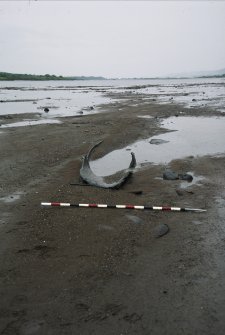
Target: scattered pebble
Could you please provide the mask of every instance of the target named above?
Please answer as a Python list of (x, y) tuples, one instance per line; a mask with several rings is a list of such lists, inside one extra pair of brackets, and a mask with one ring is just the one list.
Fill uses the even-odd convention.
[(151, 139), (149, 143), (152, 144), (159, 145), (164, 143), (168, 143), (169, 141), (164, 140), (160, 139)]
[(163, 179), (168, 180), (178, 180), (176, 179), (184, 180), (190, 182), (192, 182), (193, 178), (193, 176), (189, 174), (185, 173), (183, 173), (179, 174), (171, 170), (166, 170), (163, 174)]
[(140, 195), (144, 193), (143, 192), (142, 190), (135, 190), (133, 191), (128, 192), (134, 194), (136, 195)]
[(191, 182), (193, 180), (193, 176), (189, 174), (185, 173), (183, 174), (178, 174), (179, 179), (181, 180), (185, 180), (189, 182)]
[(166, 180), (175, 180), (179, 179), (178, 174), (175, 172), (170, 170), (166, 170), (163, 174), (163, 179)]
[(154, 228), (153, 231), (154, 237), (158, 238), (163, 236), (169, 232), (169, 228), (167, 224), (160, 224)]

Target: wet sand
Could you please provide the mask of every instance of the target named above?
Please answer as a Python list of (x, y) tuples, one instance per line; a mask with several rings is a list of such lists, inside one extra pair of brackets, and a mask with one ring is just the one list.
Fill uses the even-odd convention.
[[(0, 135), (1, 174), (0, 263), (0, 302), (0, 334), (108, 334), (220, 334), (224, 334), (225, 328), (224, 312), (225, 304), (224, 292), (225, 288), (224, 243), (225, 236), (224, 219), (224, 209), (225, 199), (224, 156), (189, 157), (171, 162), (168, 167), (179, 172), (193, 171), (194, 175), (204, 177), (200, 181), (180, 190), (180, 181), (168, 181), (161, 179), (165, 166), (148, 164), (136, 172), (120, 190), (106, 190), (93, 187), (71, 186), (70, 183), (79, 183), (79, 171), (82, 157), (94, 143), (104, 140), (94, 155), (97, 158), (115, 149), (122, 148), (137, 140), (160, 134), (160, 118), (178, 115), (182, 111), (184, 115), (211, 116), (220, 114), (211, 110), (194, 108), (188, 109), (174, 104), (166, 105), (142, 102), (141, 97), (129, 93), (129, 100), (124, 100), (102, 107), (102, 113), (80, 117), (70, 117), (62, 119), (64, 123), (2, 129)], [(155, 212), (106, 209), (43, 208), (40, 206), (41, 201), (57, 201), (77, 203), (102, 203), (194, 207), (207, 209), (206, 213)], [(163, 222), (171, 228), (168, 234), (160, 238), (155, 238), (154, 229)], [(141, 114), (154, 117), (148, 119), (140, 118)], [(124, 98), (124, 94), (118, 94), (119, 98)]]

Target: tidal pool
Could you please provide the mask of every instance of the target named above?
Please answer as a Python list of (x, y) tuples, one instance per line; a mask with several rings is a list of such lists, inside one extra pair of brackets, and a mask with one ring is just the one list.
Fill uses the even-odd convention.
[(6, 204), (15, 202), (15, 201), (19, 200), (24, 193), (21, 191), (17, 191), (19, 192), (16, 192), (10, 195), (3, 197), (0, 198), (0, 201), (6, 203)]
[[(159, 164), (166, 164), (175, 159), (181, 159), (190, 156), (218, 155), (225, 153), (225, 117), (171, 117), (162, 121), (162, 134), (144, 140), (138, 141), (122, 149), (113, 151), (112, 152), (97, 160), (91, 162), (91, 167), (96, 174), (104, 176), (110, 175), (128, 167), (131, 159), (130, 151), (135, 153), (138, 167), (139, 166), (144, 163)], [(148, 143), (153, 139), (160, 139), (166, 142), (158, 145)], [(170, 130), (170, 132), (163, 133), (163, 128)]]
[(62, 123), (62, 122), (56, 119), (42, 119), (40, 120), (24, 120), (19, 122), (11, 123), (3, 125), (0, 126), (0, 128), (10, 128), (15, 127), (30, 126), (42, 124), (58, 124)]

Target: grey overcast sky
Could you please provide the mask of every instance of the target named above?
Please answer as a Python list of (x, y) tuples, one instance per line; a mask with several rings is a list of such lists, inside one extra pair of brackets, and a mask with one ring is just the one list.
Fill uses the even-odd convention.
[(172, 73), (220, 69), (225, 67), (225, 1), (45, 1), (41, 0), (5, 1), (0, 0), (0, 71), (20, 73), (29, 73), (42, 74), (99, 76), (112, 77), (146, 77), (166, 75)]

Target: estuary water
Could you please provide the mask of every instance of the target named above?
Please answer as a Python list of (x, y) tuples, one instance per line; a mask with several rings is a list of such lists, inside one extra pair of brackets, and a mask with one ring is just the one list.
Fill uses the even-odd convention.
[[(203, 107), (211, 108), (212, 112), (221, 111), (221, 118), (196, 118), (190, 117), (168, 118), (162, 122), (162, 127), (172, 131), (168, 133), (163, 133), (163, 128), (159, 139), (164, 141), (160, 146), (149, 143), (153, 138), (143, 141), (136, 142), (123, 149), (114, 151), (100, 159), (91, 163), (96, 174), (102, 175), (115, 173), (128, 166), (131, 157), (129, 153), (132, 149), (136, 156), (139, 166), (146, 163), (159, 164), (167, 164), (173, 159), (178, 159), (189, 156), (225, 154), (225, 119), (223, 115), (225, 111), (225, 78), (206, 78), (202, 79), (165, 79), (137, 80), (131, 79), (75, 81), (0, 81), (0, 124), (2, 119), (10, 121), (1, 125), (1, 133), (11, 127), (32, 126), (45, 123), (61, 123), (60, 117), (88, 115), (101, 112), (98, 106), (115, 102), (117, 95), (112, 93), (119, 93), (119, 98), (124, 92), (129, 98), (129, 93), (140, 98), (142, 103), (153, 101), (160, 104), (179, 104), (188, 108)], [(21, 119), (14, 123), (13, 114), (21, 114)]]
[(50, 119), (71, 116), (77, 116), (91, 114), (99, 112), (98, 106), (102, 104), (108, 104), (115, 101), (109, 95), (109, 93), (121, 93), (125, 92), (140, 95), (143, 101), (153, 100), (159, 103), (178, 103), (190, 108), (197, 107), (209, 107), (225, 113), (225, 79), (219, 78), (206, 78), (202, 79), (155, 79), (147, 80), (130, 79), (74, 81), (0, 81), (0, 117), (3, 116), (17, 114), (30, 114), (37, 115), (46, 122)]

